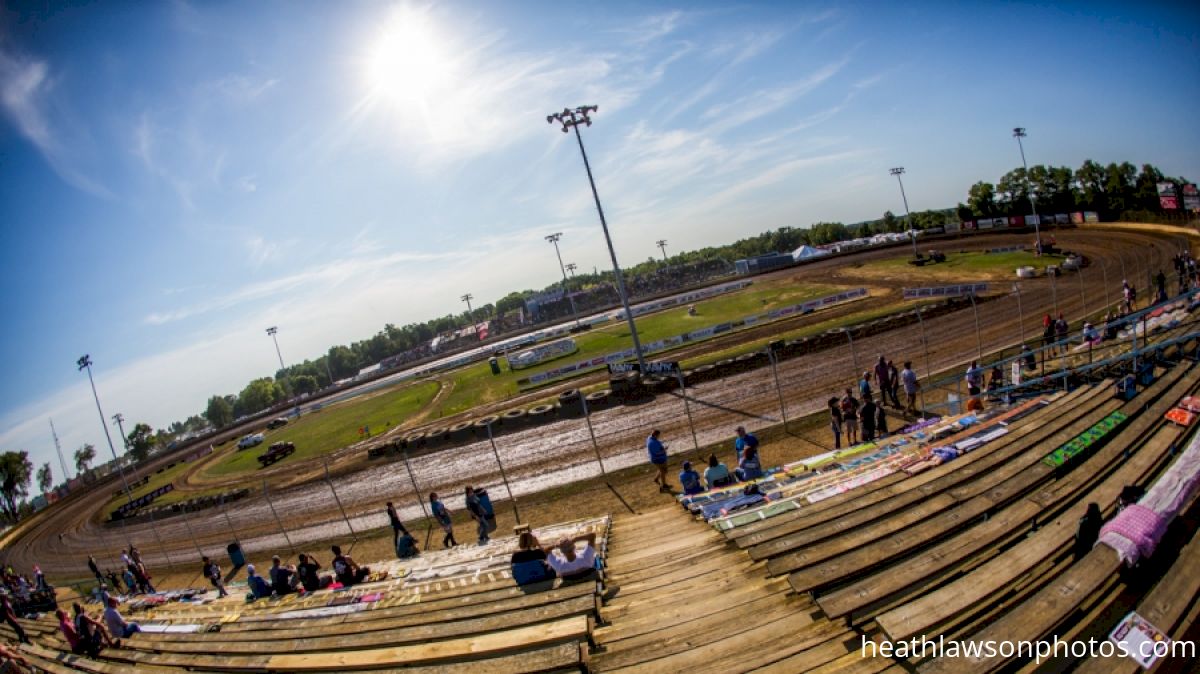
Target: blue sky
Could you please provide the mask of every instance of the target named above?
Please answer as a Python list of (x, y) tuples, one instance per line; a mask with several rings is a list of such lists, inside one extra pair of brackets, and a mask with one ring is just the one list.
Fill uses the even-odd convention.
[(105, 446), (89, 388), (73, 363), (90, 352), (106, 412), (161, 426), (201, 410), (210, 394), (236, 392), (249, 378), (273, 374), (276, 354), (263, 328), (276, 324), (285, 361), (317, 356), (332, 344), (368, 337), (387, 323), (403, 324), (458, 310), (464, 291), (487, 303), (512, 289), (545, 286), (559, 273), (544, 234), (562, 230), (563, 257), (584, 267), (605, 266), (605, 250), (574, 140), (545, 124), (546, 113), (585, 103), (601, 106), (585, 136), (618, 253), (627, 265), (656, 254), (654, 240), (668, 238), (670, 252), (721, 243), (776, 227), (828, 220), (857, 221), (902, 208), (888, 167), (904, 164), (912, 209), (953, 206), (976, 179), (994, 180), (1020, 161), (1010, 128), (1026, 126), (1029, 161), (1077, 166), (1084, 160), (1153, 162), (1168, 174), (1200, 178), (1195, 112), (1200, 101), (1200, 12), (1181, 3), (1076, 4), (910, 3), (597, 3), (177, 2), (7, 3), (0, 20), (0, 240), (3, 383), (0, 387), (0, 449), (26, 449), (60, 473), (46, 419), (53, 417), (68, 454), (85, 441)]

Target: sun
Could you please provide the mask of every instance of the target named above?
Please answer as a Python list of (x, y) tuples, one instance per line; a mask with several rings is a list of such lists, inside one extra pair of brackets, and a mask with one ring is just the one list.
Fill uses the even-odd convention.
[(394, 102), (407, 102), (426, 103), (440, 91), (451, 85), (453, 78), (452, 62), (433, 25), (423, 13), (409, 9), (396, 12), (383, 27), (368, 56), (366, 78), (372, 92)]

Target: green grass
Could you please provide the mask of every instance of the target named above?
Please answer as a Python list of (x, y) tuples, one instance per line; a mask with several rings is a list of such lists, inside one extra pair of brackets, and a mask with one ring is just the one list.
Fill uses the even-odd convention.
[[(817, 284), (798, 284), (782, 278), (761, 284), (757, 283), (741, 291), (695, 303), (697, 316), (689, 316), (686, 306), (675, 307), (636, 319), (640, 339), (644, 344), (777, 308), (801, 303), (807, 300), (837, 292), (842, 287)], [(540, 371), (632, 347), (632, 341), (627, 323), (621, 320), (575, 337), (577, 352), (533, 368), (510, 372), (506, 369), (499, 375), (492, 375), (487, 362), (471, 365), (452, 373), (453, 390), (440, 404), (434, 416), (450, 416), (484, 404), (498, 402), (519, 393), (518, 381)]]
[(943, 263), (918, 267), (908, 264), (911, 255), (870, 262), (854, 267), (853, 274), (892, 279), (910, 277), (915, 280), (933, 281), (948, 280), (991, 280), (1016, 279), (1015, 269), (1022, 266), (1032, 266), (1042, 271), (1046, 265), (1059, 264), (1066, 258), (1060, 255), (1044, 255), (1039, 257), (1029, 252), (1019, 251), (989, 254), (981, 251), (947, 253), (947, 260)]
[(253, 448), (231, 452), (204, 470), (205, 475), (218, 477), (238, 473), (251, 473), (260, 467), (256, 457), (264, 452), (274, 442), (294, 442), (296, 450), (292, 456), (282, 459), (284, 463), (322, 455), (360, 440), (359, 429), (365, 425), (370, 427), (372, 435), (377, 435), (400, 423), (430, 404), (441, 386), (435, 381), (423, 381), (373, 395), (336, 404), (308, 414), (279, 429), (266, 432), (265, 443)]
[[(132, 498), (137, 498), (172, 481), (192, 464), (180, 460), (179, 464), (161, 473), (152, 474), (146, 486), (132, 489)], [(99, 511), (106, 514), (129, 501), (123, 492), (118, 496), (113, 498)], [(171, 494), (169, 493), (155, 500), (156, 504)], [(118, 479), (117, 486), (121, 484)]]

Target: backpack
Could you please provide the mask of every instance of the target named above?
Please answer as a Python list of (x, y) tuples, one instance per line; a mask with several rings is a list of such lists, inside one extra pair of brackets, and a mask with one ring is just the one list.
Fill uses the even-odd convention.
[(414, 538), (410, 535), (405, 534), (397, 539), (396, 548), (396, 553), (398, 558), (405, 559), (416, 556), (418, 552)]

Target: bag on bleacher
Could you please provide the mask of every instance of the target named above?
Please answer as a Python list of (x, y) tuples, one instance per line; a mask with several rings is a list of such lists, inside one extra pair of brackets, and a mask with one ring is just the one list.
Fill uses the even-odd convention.
[(396, 553), (398, 558), (405, 559), (417, 556), (419, 552), (417, 548), (415, 540), (412, 536), (406, 534), (397, 538), (396, 547)]

